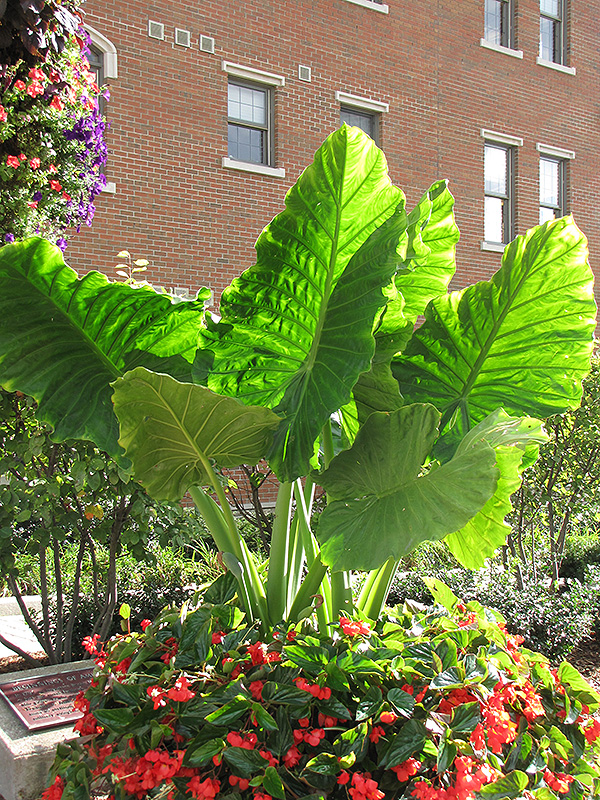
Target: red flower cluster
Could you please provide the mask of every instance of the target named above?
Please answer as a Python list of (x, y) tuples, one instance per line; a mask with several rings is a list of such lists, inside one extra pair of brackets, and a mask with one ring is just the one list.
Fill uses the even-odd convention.
[(64, 788), (64, 782), (60, 776), (56, 776), (53, 784), (44, 790), (41, 796), (40, 800), (60, 800), (63, 794)]
[(189, 680), (185, 677), (181, 676), (176, 681), (173, 687), (166, 691), (156, 684), (147, 688), (147, 694), (153, 702), (154, 710), (167, 705), (167, 701), (186, 702), (194, 697), (196, 693), (189, 689)]
[(364, 773), (356, 772), (352, 774), (351, 787), (348, 792), (354, 800), (381, 800), (385, 797), (384, 792), (379, 790), (377, 782), (371, 778), (369, 773)]
[(297, 687), (302, 690), (309, 692), (315, 699), (326, 700), (330, 699), (331, 695), (331, 689), (328, 687), (322, 687), (317, 684), (311, 684), (299, 675), (294, 681)]
[(366, 622), (352, 620), (345, 616), (341, 616), (339, 622), (340, 626), (345, 634), (349, 636), (363, 635), (367, 637), (371, 635), (371, 626)]
[(392, 767), (391, 768), (396, 774), (399, 781), (404, 782), (408, 781), (413, 775), (417, 774), (422, 765), (421, 762), (411, 757), (402, 763)]
[(570, 784), (574, 781), (573, 776), (563, 773), (554, 773), (547, 769), (544, 773), (544, 779), (549, 788), (559, 793), (564, 794), (568, 792)]

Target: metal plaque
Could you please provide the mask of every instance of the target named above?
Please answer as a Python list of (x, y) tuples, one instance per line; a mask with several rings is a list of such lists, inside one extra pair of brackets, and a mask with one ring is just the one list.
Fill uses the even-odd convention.
[(88, 690), (93, 674), (93, 666), (77, 670), (43, 675), (36, 677), (12, 681), (0, 684), (0, 693), (29, 730), (36, 731), (50, 728), (76, 721), (83, 714), (72, 707), (78, 692)]

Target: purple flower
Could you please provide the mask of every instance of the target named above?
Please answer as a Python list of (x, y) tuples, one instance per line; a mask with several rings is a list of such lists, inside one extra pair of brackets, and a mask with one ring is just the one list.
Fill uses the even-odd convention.
[(15, 237), (14, 234), (10, 233), (6, 233), (4, 238), (6, 243), (12, 243), (15, 241)]
[(35, 192), (32, 198), (32, 199), (34, 202), (38, 202), (43, 199), (41, 198), (43, 197), (42, 192), (38, 190), (38, 191)]
[(56, 242), (56, 244), (63, 253), (66, 249), (68, 244), (66, 239), (62, 237), (59, 237)]

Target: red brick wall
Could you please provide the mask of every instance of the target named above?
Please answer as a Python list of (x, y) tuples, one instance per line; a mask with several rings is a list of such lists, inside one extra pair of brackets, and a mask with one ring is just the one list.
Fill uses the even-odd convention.
[[(102, 194), (92, 228), (73, 238), (66, 255), (76, 270), (110, 269), (120, 248), (150, 259), (149, 280), (171, 286), (209, 286), (218, 294), (236, 274), (253, 263), (255, 236), (282, 206), (285, 193), (326, 135), (340, 124), (336, 89), (390, 103), (381, 123), (381, 144), (388, 158), (392, 179), (404, 189), (411, 207), (435, 178), (450, 177), (462, 237), (458, 249), (457, 287), (488, 276), (500, 265), (500, 254), (480, 251), (483, 234), (483, 144), (481, 127), (524, 138), (517, 159), (516, 231), (523, 232), (538, 221), (538, 141), (577, 152), (569, 167), (569, 208), (590, 240), (592, 266), (597, 266), (600, 253), (598, 121), (599, 101), (597, 3), (571, 2), (569, 63), (577, 69), (575, 77), (537, 65), (539, 5), (537, 0), (518, 0), (517, 47), (525, 53), (522, 60), (482, 48), (483, 2), (479, 0), (420, 3), (389, 0), (389, 15), (340, 0), (317, 0), (179, 3), (168, 0), (86, 0), (87, 22), (112, 40), (118, 51), (119, 77), (111, 81), (109, 178), (117, 183), (116, 195)], [(285, 180), (224, 169), (220, 161), (227, 152), (227, 76), (220, 66), (223, 59), (284, 75), (287, 83), (276, 91), (276, 165), (286, 168)], [(174, 45), (174, 27), (192, 31), (192, 49)], [(148, 18), (165, 24), (164, 42), (147, 36)], [(215, 37), (216, 54), (200, 53), (198, 43), (199, 33)], [(298, 81), (298, 63), (312, 67), (312, 83)]]

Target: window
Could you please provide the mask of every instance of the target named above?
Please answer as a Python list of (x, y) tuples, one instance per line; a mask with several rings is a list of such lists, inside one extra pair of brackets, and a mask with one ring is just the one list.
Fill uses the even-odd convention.
[(378, 124), (379, 120), (377, 114), (367, 112), (352, 108), (341, 107), (340, 114), (340, 120), (341, 124), (345, 123), (349, 125), (358, 127), (371, 137), (376, 144), (378, 144), (379, 138)]
[(263, 85), (242, 81), (230, 78), (228, 88), (228, 157), (240, 161), (261, 165), (271, 166), (272, 161), (272, 101), (270, 88)]
[(485, 242), (493, 244), (507, 244), (513, 237), (513, 193), (512, 189), (514, 166), (514, 148), (500, 143), (486, 142), (484, 150), (484, 171), (485, 189), (484, 212), (484, 236)]
[(539, 172), (539, 193), (540, 211), (539, 216), (540, 224), (565, 215), (565, 160), (541, 156)]
[(560, 64), (566, 64), (565, 9), (565, 0), (540, 0), (540, 58), (544, 61)]
[(484, 23), (484, 38), (487, 43), (500, 47), (514, 48), (513, 4), (512, 0), (485, 0)]
[(222, 157), (222, 164), (224, 168), (266, 176), (281, 178), (285, 177), (285, 168), (275, 167), (274, 124), (275, 95), (276, 87), (285, 86), (285, 76), (227, 61), (222, 61), (222, 70), (228, 74), (228, 155)]

